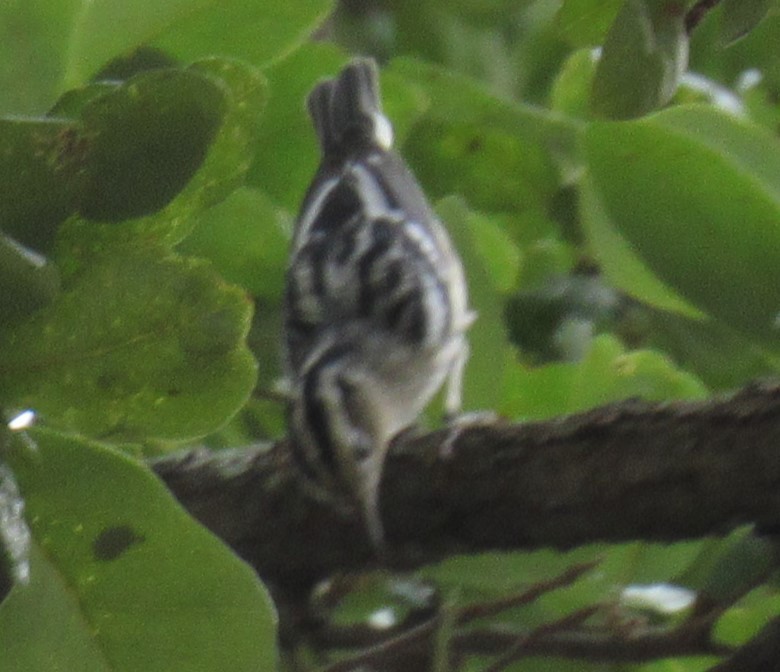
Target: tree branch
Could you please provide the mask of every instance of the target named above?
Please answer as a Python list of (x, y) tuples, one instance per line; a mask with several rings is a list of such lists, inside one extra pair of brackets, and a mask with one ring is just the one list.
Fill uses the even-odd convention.
[[(566, 548), (599, 541), (618, 542), (635, 539), (669, 542), (724, 533), (745, 522), (775, 528), (780, 522), (780, 383), (753, 384), (727, 399), (656, 404), (630, 400), (569, 417), (543, 422), (478, 424), (459, 431), (446, 458), (441, 451), (452, 437), (445, 429), (415, 437), (399, 436), (388, 457), (382, 489), (382, 510), (394, 568), (410, 568), (458, 552), (547, 547)], [(290, 597), (307, 595), (314, 582), (336, 571), (363, 568), (374, 560), (358, 515), (349, 516), (308, 497), (298, 481), (284, 440), (275, 444), (222, 452), (198, 449), (156, 460), (153, 467), (185, 507), (255, 567), (262, 578)]]

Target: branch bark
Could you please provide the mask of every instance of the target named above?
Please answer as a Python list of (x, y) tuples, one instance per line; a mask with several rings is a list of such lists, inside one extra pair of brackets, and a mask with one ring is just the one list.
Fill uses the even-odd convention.
[[(381, 507), (391, 554), (387, 561), (393, 567), (407, 569), (456, 553), (545, 547), (566, 548), (594, 542), (618, 542), (637, 539), (668, 542), (724, 533), (745, 522), (776, 529), (780, 521), (780, 383), (753, 384), (731, 397), (707, 401), (654, 404), (631, 400), (552, 421), (515, 424), (500, 422), (470, 425), (453, 436), (446, 430), (398, 438), (388, 457), (382, 489)], [(289, 599), (304, 598), (316, 581), (335, 572), (363, 568), (376, 561), (357, 515), (347, 515), (308, 497), (299, 483), (284, 440), (274, 444), (220, 452), (197, 449), (156, 461), (153, 468), (187, 509), (256, 568), (260, 576)], [(442, 449), (450, 440), (453, 451), (445, 457)]]

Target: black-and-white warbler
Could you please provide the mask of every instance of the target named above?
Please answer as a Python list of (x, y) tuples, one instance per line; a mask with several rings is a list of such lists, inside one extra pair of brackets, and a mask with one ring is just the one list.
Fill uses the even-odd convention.
[(303, 475), (323, 492), (361, 508), (374, 546), (382, 547), (384, 538), (378, 507), (378, 492), (385, 454), (392, 438), (413, 423), (446, 380), (445, 410), (452, 415), (460, 412), (462, 377), (469, 350), (465, 334), (475, 315), (467, 307), (467, 291), (462, 264), (442, 224), (434, 214), (405, 162), (391, 150), (392, 127), (380, 108), (377, 68), (371, 59), (355, 59), (335, 78), (318, 83), (308, 97), (308, 108), (323, 152), (320, 166), (307, 192), (296, 225), (286, 281), (285, 314), (285, 361), (292, 399), (289, 418), (291, 441)]

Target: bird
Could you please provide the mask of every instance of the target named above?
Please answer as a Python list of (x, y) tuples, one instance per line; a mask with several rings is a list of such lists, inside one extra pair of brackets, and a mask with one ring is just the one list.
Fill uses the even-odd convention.
[(377, 66), (373, 58), (354, 58), (334, 77), (315, 84), (306, 102), (322, 155), (319, 166), (303, 198), (294, 229), (285, 281), (283, 359), (289, 395), (288, 426), (294, 461), (305, 483), (319, 496), (361, 513), (370, 540), (377, 551), (386, 548), (379, 506), (379, 491), (386, 452), (394, 436), (412, 425), (439, 390), (445, 386), (444, 405), (447, 416), (455, 417), (461, 412), (463, 376), (469, 353), (467, 333), (476, 316), (470, 308), (464, 267), (446, 229), (432, 209), (411, 170), (393, 147), (393, 128), (382, 110)]

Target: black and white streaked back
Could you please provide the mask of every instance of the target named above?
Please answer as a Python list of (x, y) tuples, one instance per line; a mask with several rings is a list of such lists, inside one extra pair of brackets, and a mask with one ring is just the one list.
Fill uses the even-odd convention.
[(356, 59), (335, 78), (317, 84), (308, 98), (308, 106), (322, 152), (321, 164), (306, 195), (296, 224), (286, 282), (285, 305), (285, 363), (292, 393), (291, 437), (304, 474), (352, 492), (364, 508), (374, 541), (381, 537), (376, 500), (382, 462), (390, 439), (417, 417), (445, 380), (449, 380), (446, 404), (451, 411), (459, 407), (461, 376), (468, 350), (465, 333), (474, 318), (467, 306), (467, 291), (461, 261), (406, 163), (392, 150), (392, 128), (381, 110), (376, 65), (370, 60)]

